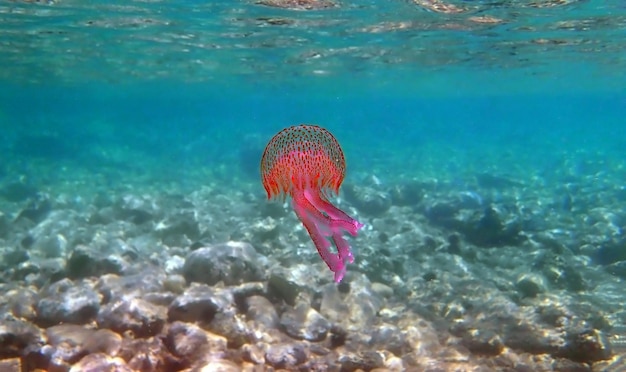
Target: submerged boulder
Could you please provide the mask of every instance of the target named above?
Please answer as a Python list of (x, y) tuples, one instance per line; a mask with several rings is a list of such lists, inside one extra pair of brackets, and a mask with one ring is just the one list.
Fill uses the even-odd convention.
[(43, 289), (40, 293), (40, 299), (36, 305), (37, 318), (36, 319), (37, 323), (46, 326), (62, 323), (84, 324), (94, 319), (100, 307), (100, 298), (97, 292), (86, 282), (74, 282), (68, 279), (63, 279)]
[(194, 250), (186, 257), (183, 269), (183, 275), (188, 282), (195, 282), (213, 285), (221, 281), (228, 285), (233, 285), (247, 282), (263, 280), (265, 275), (262, 269), (263, 256), (259, 255), (251, 244), (242, 242), (231, 242), (212, 245)]

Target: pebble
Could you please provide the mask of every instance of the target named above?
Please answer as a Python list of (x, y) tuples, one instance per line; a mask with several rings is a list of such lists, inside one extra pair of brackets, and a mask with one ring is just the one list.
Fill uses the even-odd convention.
[(166, 308), (161, 306), (155, 305), (140, 298), (126, 297), (115, 299), (102, 307), (97, 316), (97, 325), (102, 328), (107, 328), (119, 333), (131, 332), (136, 337), (144, 338), (159, 334), (166, 320)]
[(271, 345), (266, 352), (265, 357), (266, 362), (272, 367), (282, 369), (292, 369), (306, 361), (307, 355), (304, 346), (298, 343), (284, 343), (280, 344)]
[(84, 324), (94, 319), (100, 308), (100, 297), (88, 282), (80, 281), (73, 282), (71, 279), (64, 279), (50, 285), (39, 293), (40, 300), (37, 302), (36, 307), (37, 316), (36, 323), (46, 326), (62, 323)]
[(331, 326), (330, 322), (314, 309), (305, 303), (300, 303), (294, 309), (289, 309), (282, 314), (280, 320), (281, 327), (286, 334), (296, 339), (314, 342), (318, 342), (325, 339)]
[(213, 245), (197, 249), (193, 251), (186, 257), (182, 272), (185, 278), (189, 282), (196, 282), (210, 285), (214, 285), (221, 281), (227, 285), (234, 285), (246, 282), (257, 281), (263, 280), (264, 276), (261, 265), (262, 259), (253, 247), (249, 243), (237, 242), (230, 242)]

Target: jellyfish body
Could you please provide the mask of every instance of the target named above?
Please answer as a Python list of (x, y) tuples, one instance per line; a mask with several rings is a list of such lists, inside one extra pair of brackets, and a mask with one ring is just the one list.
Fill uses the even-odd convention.
[[(269, 198), (291, 195), (294, 211), (308, 232), (320, 255), (334, 275), (335, 282), (340, 282), (345, 274), (347, 263), (352, 263), (354, 258), (347, 240), (342, 236), (345, 231), (354, 236), (363, 225), (329, 202), (328, 194), (333, 192), (337, 194), (345, 175), (346, 164), (342, 149), (337, 141), (329, 131), (314, 125), (299, 125), (284, 129), (273, 137), (266, 147), (261, 160), (261, 172), (263, 185)], [(331, 240), (336, 247), (337, 253), (331, 252)]]

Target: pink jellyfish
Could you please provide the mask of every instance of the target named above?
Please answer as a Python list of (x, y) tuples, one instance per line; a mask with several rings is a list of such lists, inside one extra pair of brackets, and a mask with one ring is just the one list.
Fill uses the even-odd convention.
[[(345, 175), (346, 164), (343, 152), (338, 142), (330, 132), (323, 128), (313, 125), (299, 125), (283, 129), (272, 138), (266, 147), (261, 160), (261, 172), (263, 184), (269, 199), (283, 195), (292, 197), (294, 211), (307, 230), (321, 257), (334, 274), (334, 282), (340, 282), (345, 275), (347, 263), (352, 263), (354, 258), (349, 245), (343, 236), (344, 230), (354, 237), (363, 225), (330, 203), (328, 199), (328, 190), (337, 194)], [(337, 250), (336, 254), (330, 251), (331, 239)]]

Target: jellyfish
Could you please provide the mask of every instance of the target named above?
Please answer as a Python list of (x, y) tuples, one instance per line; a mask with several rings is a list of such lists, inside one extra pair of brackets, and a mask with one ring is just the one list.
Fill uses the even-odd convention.
[[(267, 193), (268, 199), (291, 196), (294, 212), (308, 232), (319, 254), (328, 267), (334, 274), (334, 281), (338, 283), (344, 277), (347, 264), (355, 261), (348, 242), (344, 237), (344, 231), (355, 237), (363, 225), (329, 202), (329, 195), (337, 194), (345, 175), (346, 165), (343, 152), (338, 142), (328, 130), (315, 125), (297, 125), (282, 130), (273, 137), (265, 148), (261, 161), (261, 173), (263, 185)], [(331, 252), (331, 240), (336, 248), (336, 253)]]

